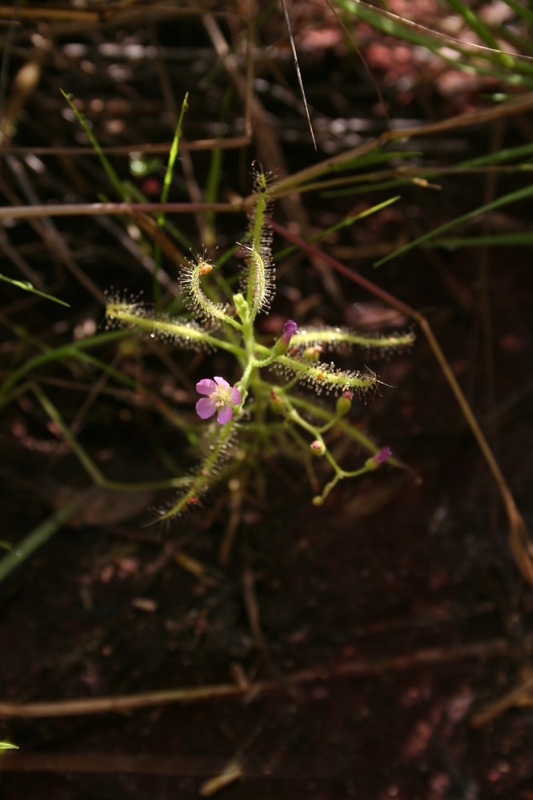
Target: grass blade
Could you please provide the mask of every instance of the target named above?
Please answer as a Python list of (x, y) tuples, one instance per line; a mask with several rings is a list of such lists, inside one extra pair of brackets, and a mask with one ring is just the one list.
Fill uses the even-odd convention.
[(518, 15), (528, 23), (533, 26), (533, 11), (520, 4), (517, 0), (504, 0), (505, 3)]
[(533, 194), (533, 186), (528, 186), (524, 188), (502, 196), (491, 202), (477, 208), (448, 222), (421, 236), (378, 261), (374, 266), (377, 267), (398, 256), (406, 253), (414, 248), (463, 222), (467, 221), (488, 211), (493, 210), (514, 202), (531, 197)]
[(462, 247), (479, 246), (524, 246), (533, 245), (533, 233), (527, 232), (512, 233), (477, 236), (452, 237), (434, 240), (427, 246), (434, 247), (441, 247), (449, 249), (454, 249)]
[[(188, 107), (188, 91), (186, 93), (182, 103), (181, 110), (176, 130), (174, 136), (170, 152), (161, 195), (161, 203), (166, 203), (168, 198), (174, 168), (179, 149), (179, 143), (182, 133), (182, 124), (185, 113)], [(154, 251), (154, 260), (155, 264), (153, 274), (153, 293), (155, 308), (159, 307), (161, 288), (158, 277), (161, 261), (161, 252), (160, 245), (156, 243)], [(159, 228), (164, 228), (165, 224), (165, 211), (160, 211), (157, 217), (157, 221)]]
[[(501, 50), (500, 44), (489, 29), (477, 14), (461, 0), (447, 0), (448, 4), (463, 17), (469, 26), (479, 37), (486, 45), (494, 50)], [(501, 64), (511, 69), (514, 64), (514, 59), (509, 55), (501, 53)]]
[(66, 307), (71, 307), (68, 303), (36, 289), (31, 282), (15, 280), (0, 274), (0, 280), (7, 282), (21, 289), (28, 291), (46, 299), (47, 299)]
[[(335, 232), (340, 229), (351, 226), (354, 222), (367, 217), (379, 211), (400, 199), (400, 196), (395, 196), (374, 206), (363, 211), (356, 215), (347, 217), (342, 220), (338, 223), (313, 235), (306, 240), (311, 243), (319, 241), (331, 233)], [(297, 249), (296, 245), (292, 245), (279, 252), (275, 256), (276, 260), (285, 257)]]
[(83, 501), (84, 497), (81, 493), (76, 499), (54, 513), (49, 518), (39, 525), (10, 553), (0, 560), (0, 583), (12, 573), (16, 569), (40, 547), (48, 541), (54, 534), (58, 532), (64, 523), (76, 513)]
[(62, 95), (69, 105), (80, 125), (88, 137), (93, 148), (98, 156), (103, 167), (110, 181), (117, 193), (124, 201), (128, 201), (130, 198), (124, 187), (122, 182), (105, 155), (91, 129), (86, 122), (83, 114), (75, 106), (73, 100), (73, 96), (60, 89)]
[[(204, 198), (206, 203), (212, 203), (217, 201), (219, 191), (224, 154), (222, 148), (216, 147), (212, 151), (208, 173), (205, 194)], [(205, 217), (206, 229), (205, 231), (206, 235), (205, 247), (209, 248), (214, 247), (216, 238), (214, 229), (216, 214), (212, 211), (206, 213)], [(217, 140), (221, 139), (223, 135), (224, 124), (227, 118), (233, 93), (232, 87), (229, 87), (225, 94), (219, 119), (220, 129), (217, 135)]]
[(317, 151), (317, 145), (311, 120), (301, 73), (296, 49), (290, 23), (290, 19), (286, 3), (286, 0), (281, 0), (291, 48), (299, 86), (308, 123), (315, 151)]

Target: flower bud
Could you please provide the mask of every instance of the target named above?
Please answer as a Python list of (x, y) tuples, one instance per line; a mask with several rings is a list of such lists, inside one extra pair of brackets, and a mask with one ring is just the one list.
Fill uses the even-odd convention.
[(282, 336), (274, 345), (274, 352), (277, 356), (285, 354), (289, 347), (292, 336), (298, 333), (296, 321), (288, 320), (285, 323), (285, 330)]
[(320, 345), (313, 345), (305, 348), (303, 355), (306, 360), (313, 362), (317, 362), (321, 353), (323, 349)]
[(324, 454), (326, 449), (324, 443), (318, 440), (314, 440), (310, 446), (312, 453), (316, 456), (321, 458)]
[(365, 464), (365, 468), (368, 470), (373, 470), (377, 469), (380, 465), (384, 463), (391, 457), (392, 453), (390, 447), (384, 447), (384, 448), (366, 461)]
[(234, 294), (233, 300), (237, 313), (243, 322), (249, 319), (249, 315), (250, 313), (248, 304), (244, 297), (241, 293)]
[(342, 417), (349, 413), (352, 403), (352, 396), (349, 392), (344, 392), (338, 399), (336, 405), (336, 411), (338, 417)]
[(282, 397), (276, 394), (272, 388), (270, 391), (270, 407), (273, 412), (279, 414), (285, 414), (286, 410), (286, 406), (284, 401)]

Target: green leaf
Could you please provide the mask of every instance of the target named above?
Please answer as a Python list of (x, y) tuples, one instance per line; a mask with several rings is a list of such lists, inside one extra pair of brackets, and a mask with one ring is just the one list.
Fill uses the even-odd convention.
[[(531, 64), (519, 56), (515, 57), (503, 51), (490, 30), (483, 22), (462, 0), (447, 0), (448, 4), (460, 13), (485, 44), (481, 45), (469, 45), (451, 37), (417, 24), (410, 20), (358, 0), (337, 0), (338, 5), (349, 13), (386, 34), (424, 47), (457, 69), (484, 75), (492, 74), (496, 79), (528, 86), (531, 82), (526, 75), (531, 73)], [(453, 60), (446, 55), (445, 48), (450, 48), (461, 54), (462, 58)], [(495, 70), (488, 70), (480, 65), (483, 61), (495, 66)]]
[(405, 253), (459, 224), (467, 221), (488, 211), (491, 211), (502, 206), (528, 198), (533, 195), (533, 186), (530, 185), (520, 190), (502, 196), (491, 202), (477, 208), (448, 222), (421, 236), (378, 261), (374, 266), (377, 267), (396, 257)]
[[(186, 92), (182, 105), (170, 152), (160, 200), (162, 204), (166, 204), (171, 184), (173, 172), (179, 149), (179, 143), (182, 133), (182, 126), (184, 115), (188, 108), (188, 92)], [(159, 307), (160, 299), (160, 286), (158, 275), (161, 264), (161, 252), (160, 245), (156, 244), (154, 252), (154, 256), (155, 266), (153, 274), (153, 288), (154, 302), (157, 309)], [(164, 211), (160, 211), (157, 216), (157, 220), (159, 228), (164, 228), (166, 219)]]
[[(358, 220), (365, 218), (379, 211), (400, 199), (400, 196), (395, 196), (365, 210), (356, 215), (347, 217), (336, 224), (308, 238), (307, 242), (314, 242), (319, 241), (329, 234), (345, 227), (349, 227)], [(298, 248), (294, 245), (276, 253), (276, 259), (284, 258)]]
[(77, 109), (73, 101), (74, 97), (60, 89), (62, 95), (69, 105), (80, 125), (87, 135), (92, 146), (98, 156), (103, 167), (111, 183), (120, 197), (126, 202), (130, 199), (126, 190), (122, 182), (105, 155), (91, 129), (85, 121), (84, 115)]
[[(461, 0), (447, 0), (447, 3), (463, 17), (470, 27), (486, 45), (494, 50), (501, 50), (500, 44), (489, 29), (478, 15)], [(513, 58), (506, 54), (502, 53), (501, 58), (501, 62), (505, 67), (513, 68)]]
[(533, 11), (525, 7), (515, 0), (504, 0), (505, 3), (527, 22), (531, 25), (533, 25)]
[(400, 150), (394, 151), (384, 151), (380, 150), (342, 162), (333, 166), (331, 171), (343, 171), (358, 168), (389, 161), (394, 159), (401, 158), (406, 159), (424, 155), (422, 151), (405, 151)]
[[(78, 495), (75, 499), (59, 510), (39, 525), (18, 544), (17, 548), (0, 560), (0, 583), (6, 578), (24, 562), (34, 551), (40, 547), (57, 532), (59, 531), (62, 526), (80, 507), (82, 500), (82, 495)], [(12, 744), (7, 747), (14, 747)]]
[(50, 295), (42, 292), (36, 289), (30, 282), (24, 281), (20, 281), (12, 279), (0, 274), (0, 280), (10, 283), (15, 286), (19, 288), (33, 293), (46, 299), (50, 300), (66, 307), (70, 307), (69, 304)]
[(0, 750), (19, 749), (16, 745), (6, 742), (0, 742)]
[(517, 232), (513, 233), (457, 237), (451, 237), (434, 240), (426, 246), (435, 247), (441, 247), (450, 249), (454, 249), (462, 247), (481, 246), (524, 246), (533, 245), (533, 232)]

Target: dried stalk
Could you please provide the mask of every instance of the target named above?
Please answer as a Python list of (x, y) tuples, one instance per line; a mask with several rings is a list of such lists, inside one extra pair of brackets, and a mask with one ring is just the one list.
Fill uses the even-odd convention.
[[(251, 696), (281, 690), (277, 680), (266, 680), (245, 685), (231, 684), (219, 684), (188, 688), (173, 689), (122, 696), (23, 704), (0, 702), (0, 718), (21, 718), (58, 717), (128, 711), (135, 709), (175, 703), (185, 703)], [(500, 638), (482, 642), (473, 643), (447, 648), (432, 648), (419, 650), (411, 653), (370, 660), (346, 661), (327, 667), (314, 667), (285, 676), (284, 684), (294, 686), (322, 681), (376, 676), (425, 667), (434, 664), (444, 664), (471, 658), (484, 660), (501, 656), (522, 658), (523, 648), (518, 651), (511, 650), (507, 639)], [(532, 643), (533, 637), (528, 637), (528, 644)]]

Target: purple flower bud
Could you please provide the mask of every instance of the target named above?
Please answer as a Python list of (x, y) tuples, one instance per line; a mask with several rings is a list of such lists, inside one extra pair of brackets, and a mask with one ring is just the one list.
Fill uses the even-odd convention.
[(373, 456), (373, 461), (378, 465), (385, 463), (392, 455), (391, 449), (388, 447), (381, 448), (383, 449)]
[(297, 325), (293, 320), (287, 320), (285, 323), (285, 330), (281, 338), (282, 342), (287, 345), (289, 344), (292, 336), (298, 334)]
[(391, 457), (392, 453), (390, 447), (385, 447), (373, 456), (367, 459), (365, 463), (365, 468), (370, 471), (377, 469)]
[(281, 337), (277, 341), (274, 346), (274, 353), (276, 356), (285, 355), (289, 347), (292, 335), (298, 334), (297, 325), (293, 320), (287, 320), (285, 323), (285, 330)]

